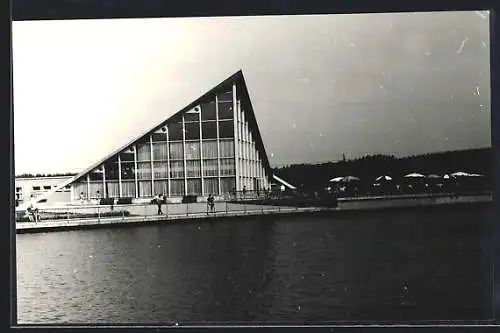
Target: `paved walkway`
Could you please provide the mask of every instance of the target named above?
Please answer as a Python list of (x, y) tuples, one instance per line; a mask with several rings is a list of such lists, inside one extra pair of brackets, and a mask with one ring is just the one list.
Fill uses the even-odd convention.
[(248, 216), (259, 216), (273, 214), (293, 214), (309, 212), (316, 212), (325, 210), (326, 209), (312, 207), (306, 208), (247, 205), (252, 209), (242, 210), (237, 210), (219, 211), (214, 213), (198, 212), (185, 213), (179, 210), (174, 214), (171, 213), (162, 215), (155, 214), (147, 215), (138, 215), (124, 216), (97, 218), (93, 217), (50, 220), (43, 220), (37, 223), (33, 222), (28, 222), (16, 223), (16, 230), (23, 231), (50, 229), (57, 229), (75, 227), (82, 227), (112, 224), (136, 224), (156, 222), (181, 221), (185, 222), (214, 219)]
[[(110, 207), (112, 206), (78, 205), (59, 207), (52, 207), (40, 208), (41, 215), (49, 213), (58, 214), (63, 214), (67, 213), (72, 214), (101, 214), (118, 213), (126, 211), (131, 215), (146, 216), (146, 217), (157, 216), (158, 206), (153, 204), (133, 204)], [(274, 210), (285, 209), (295, 209), (295, 207), (281, 207), (269, 205), (248, 204), (238, 203), (216, 202), (214, 207), (215, 213), (219, 214), (224, 213), (252, 211)], [(181, 203), (177, 204), (162, 204), (162, 213), (169, 215), (182, 215), (203, 214), (207, 213), (207, 203), (192, 203), (186, 204)]]
[(60, 219), (43, 219), (44, 214), (49, 216), (57, 213), (65, 215), (69, 212), (69, 217), (73, 213), (87, 214), (98, 213), (102, 214), (111, 212), (111, 208), (107, 206), (98, 206), (90, 207), (86, 206), (43, 209), (42, 214), (42, 221), (37, 223), (31, 222), (16, 222), (16, 230), (28, 232), (32, 230), (53, 229), (72, 227), (81, 227), (106, 224), (151, 223), (161, 221), (182, 221), (201, 220), (226, 217), (255, 216), (273, 214), (290, 214), (327, 211), (356, 211), (402, 207), (414, 207), (452, 204), (485, 203), (492, 202), (492, 195), (478, 195), (476, 196), (448, 197), (417, 197), (390, 199), (386, 197), (378, 200), (362, 200), (340, 201), (338, 207), (334, 208), (306, 207), (290, 207), (219, 202), (215, 206), (216, 212), (207, 214), (206, 203), (180, 204), (162, 205), (163, 215), (157, 215), (157, 205), (137, 205), (115, 206), (113, 212), (118, 213), (127, 211), (129, 213), (111, 217), (96, 217)]

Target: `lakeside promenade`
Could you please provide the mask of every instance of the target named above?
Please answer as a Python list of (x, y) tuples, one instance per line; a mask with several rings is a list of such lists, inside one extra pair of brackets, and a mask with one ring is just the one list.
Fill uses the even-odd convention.
[(254, 202), (235, 203), (231, 202), (216, 202), (214, 213), (207, 213), (206, 203), (170, 204), (162, 206), (163, 215), (157, 215), (157, 206), (152, 204), (115, 205), (112, 209), (108, 206), (88, 205), (57, 207), (48, 207), (40, 209), (42, 220), (38, 222), (16, 222), (16, 233), (24, 233), (110, 227), (115, 226), (156, 224), (167, 223), (205, 222), (215, 220), (253, 216), (295, 214), (307, 214), (325, 212), (348, 212), (433, 206), (460, 204), (489, 203), (493, 201), (490, 193), (480, 195), (459, 196), (441, 195), (424, 195), (381, 197), (374, 197), (339, 199), (337, 207), (303, 207), (268, 205), (264, 205)]

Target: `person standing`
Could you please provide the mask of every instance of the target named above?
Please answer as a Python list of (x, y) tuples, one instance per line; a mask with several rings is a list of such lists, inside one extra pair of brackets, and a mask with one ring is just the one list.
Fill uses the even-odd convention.
[(156, 195), (155, 200), (156, 203), (158, 208), (157, 214), (159, 215), (163, 215), (162, 208), (161, 210), (162, 202), (162, 196), (160, 195)]
[(28, 208), (28, 212), (31, 213), (31, 214), (33, 218), (35, 223), (37, 223), (38, 222), (40, 218), (39, 217), (39, 213), (36, 200), (33, 197), (29, 207)]
[(213, 213), (215, 212), (214, 207), (214, 198), (211, 193), (208, 197), (207, 200), (207, 215), (209, 212)]

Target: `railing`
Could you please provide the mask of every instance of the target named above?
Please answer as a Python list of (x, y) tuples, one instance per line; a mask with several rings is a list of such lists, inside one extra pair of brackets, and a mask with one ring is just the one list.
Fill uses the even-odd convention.
[(296, 212), (300, 210), (309, 210), (305, 208), (264, 205), (260, 204), (236, 203), (225, 201), (218, 201), (214, 203), (213, 211), (206, 202), (188, 203), (163, 203), (161, 206), (161, 214), (158, 210), (158, 205), (150, 203), (142, 203), (119, 205), (86, 205), (42, 207), (38, 208), (38, 213), (16, 212), (16, 223), (71, 221), (77, 221), (83, 224), (87, 221), (98, 222), (103, 221), (152, 220), (172, 219), (213, 216), (222, 216), (251, 215), (281, 212)]
[(271, 191), (241, 191), (235, 192), (225, 195), (225, 200), (236, 202), (253, 201), (265, 200), (268, 201), (284, 199), (297, 199), (308, 200), (323, 199), (332, 197), (336, 197), (340, 200), (353, 200), (369, 198), (377, 199), (378, 198), (396, 198), (446, 196), (480, 195), (491, 194), (491, 190), (479, 188), (480, 189), (468, 188), (455, 189), (443, 188), (423, 188), (415, 187), (411, 189), (401, 187), (400, 189), (372, 189), (361, 188), (358, 190), (348, 190), (344, 192), (332, 190), (330, 192), (323, 189), (311, 190), (300, 190), (302, 189), (281, 191), (277, 190)]
[(274, 193), (274, 192), (266, 190), (254, 190), (250, 191), (233, 191), (229, 193), (225, 193), (223, 198), (227, 201), (231, 201), (262, 200), (270, 198)]

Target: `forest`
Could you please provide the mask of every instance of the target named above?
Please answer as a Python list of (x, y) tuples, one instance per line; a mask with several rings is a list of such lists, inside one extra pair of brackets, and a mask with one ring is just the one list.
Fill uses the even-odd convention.
[(398, 158), (390, 155), (368, 155), (357, 159), (317, 164), (295, 164), (277, 168), (273, 170), (276, 175), (296, 186), (311, 187), (323, 186), (331, 178), (345, 176), (355, 176), (366, 182), (371, 182), (378, 176), (387, 175), (397, 179), (407, 174), (416, 172), (426, 175), (433, 174), (442, 175), (460, 171), (471, 173), (478, 173), (484, 175), (486, 180), (491, 179), (492, 153), (491, 148), (474, 149), (425, 154)]

